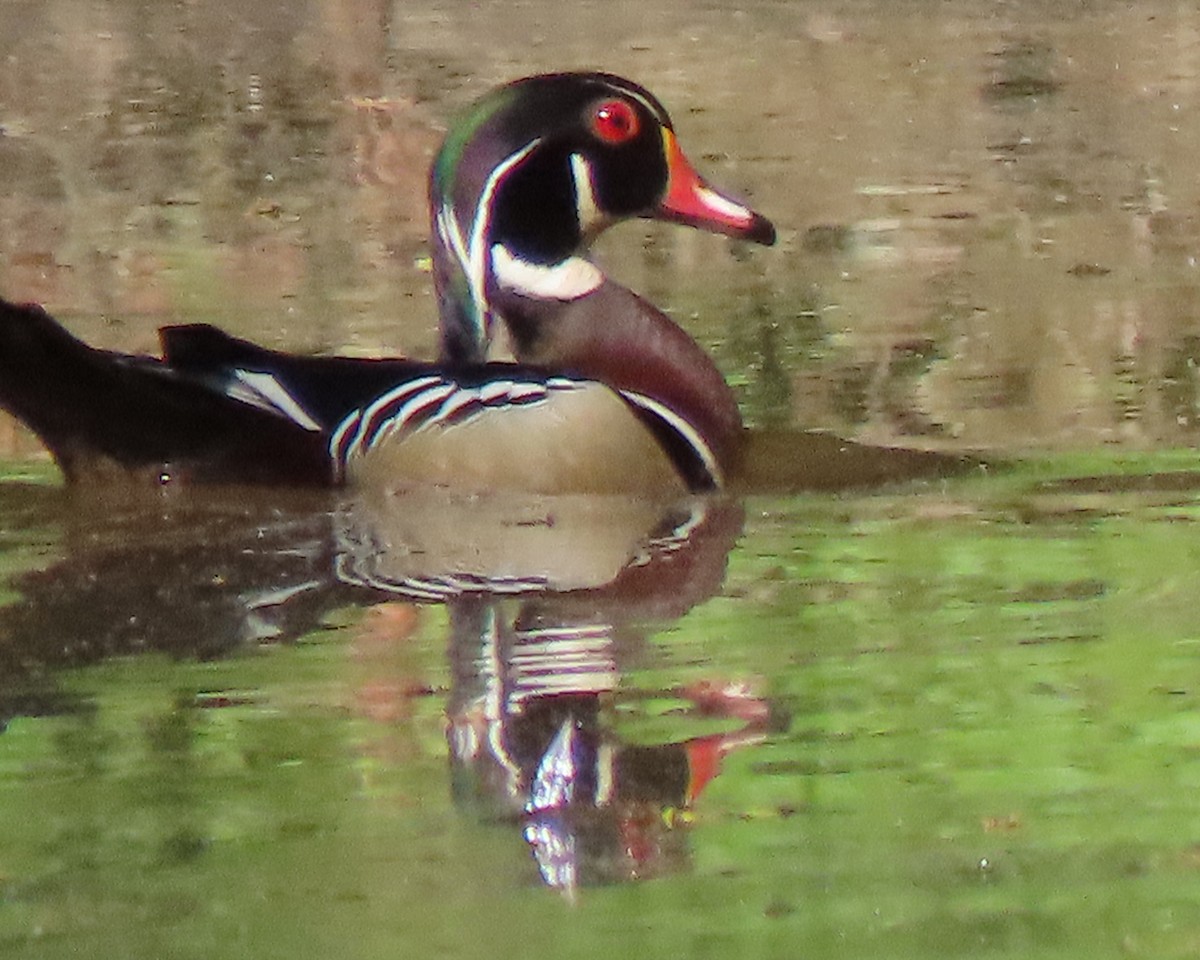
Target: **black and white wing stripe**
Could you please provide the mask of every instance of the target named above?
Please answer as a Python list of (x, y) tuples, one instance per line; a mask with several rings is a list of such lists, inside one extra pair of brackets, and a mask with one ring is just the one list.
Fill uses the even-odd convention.
[(291, 420), (307, 430), (316, 432), (321, 430), (321, 426), (290, 391), (271, 372), (234, 368), (229, 372), (224, 391), (226, 395), (235, 400), (284, 417)]
[(464, 423), (487, 411), (508, 408), (524, 407), (543, 403), (554, 393), (579, 389), (583, 383), (565, 377), (492, 379), (477, 383), (466, 383), (447, 375), (432, 373), (406, 382), (387, 392), (366, 406), (355, 410), (345, 417), (333, 432), (329, 444), (330, 455), (340, 476), (350, 461), (361, 457), (385, 442), (399, 440), (420, 431), (451, 427)]
[[(447, 428), (468, 422), (485, 412), (542, 405), (554, 395), (596, 386), (592, 381), (545, 375), (526, 368), (513, 368), (511, 375), (484, 377), (427, 369), (393, 386), (367, 404), (354, 408), (337, 422), (327, 412), (312, 408), (286, 381), (270, 371), (236, 367), (224, 374), (223, 391), (232, 399), (291, 420), (307, 431), (320, 432), (324, 423), (336, 422), (327, 445), (335, 481), (344, 479), (348, 465), (386, 443), (398, 441), (424, 431)], [(656, 399), (631, 391), (620, 389), (619, 394), (658, 438), (691, 490), (720, 489), (724, 479), (715, 451), (692, 424)]]

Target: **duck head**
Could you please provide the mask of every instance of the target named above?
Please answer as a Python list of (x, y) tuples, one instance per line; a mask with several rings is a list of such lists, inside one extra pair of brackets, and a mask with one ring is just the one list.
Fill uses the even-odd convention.
[(571, 302), (600, 289), (606, 278), (582, 253), (600, 232), (620, 220), (641, 217), (672, 221), (759, 243), (772, 244), (776, 233), (770, 222), (737, 200), (711, 187), (695, 170), (679, 148), (668, 112), (648, 91), (630, 81), (604, 73), (564, 73), (530, 77), (499, 88), (478, 101), (449, 132), (433, 164), (430, 182), (434, 275), (439, 304), (443, 359), (456, 364), (485, 361), (498, 309), (490, 292), (499, 286), (542, 301)]

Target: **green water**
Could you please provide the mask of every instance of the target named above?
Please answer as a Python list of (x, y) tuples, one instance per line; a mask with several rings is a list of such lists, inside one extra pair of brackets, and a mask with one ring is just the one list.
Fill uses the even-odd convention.
[[(718, 594), (623, 650), (618, 684), (602, 705), (609, 733), (623, 744), (662, 745), (738, 728), (739, 720), (697, 715), (677, 691), (690, 684), (742, 682), (773, 709), (769, 730), (732, 751), (690, 808), (663, 806), (652, 834), (667, 855), (650, 878), (580, 885), (569, 895), (544, 885), (517, 818), (486, 815), (452, 798), (445, 729), (451, 685), (445, 608), (423, 605), (402, 629), (369, 630), (371, 612), (336, 606), (296, 641), (243, 643), (212, 658), (130, 649), (85, 665), (29, 666), (21, 677), (38, 709), (17, 710), (0, 740), (0, 954), (17, 957), (609, 956), (662, 957), (1194, 956), (1200, 936), (1200, 635), (1195, 627), (1200, 515), (1188, 478), (1148, 481), (1143, 468), (1174, 466), (1166, 457), (1134, 464), (1138, 479), (1062, 486), (1044, 467), (873, 495), (746, 501), (746, 522)], [(64, 509), (51, 491), (5, 504), (4, 561), (14, 577), (62, 560)], [(45, 635), (47, 665), (57, 637)]]
[[(571, 596), (497, 600), (478, 609), (368, 596), (336, 580), (330, 504), (268, 504), (260, 514), (193, 518), (184, 504), (64, 499), (44, 466), (6, 470), (0, 489), (0, 914), (0, 958), (419, 957), (1193, 957), (1200, 953), (1200, 660), (1197, 476), (1200, 341), (1197, 8), (1183, 3), (910, 1), (452, 4), (446, 0), (218, 0), (173, 4), (123, 0), (0, 3), (0, 295), (44, 304), (91, 344), (153, 352), (158, 325), (203, 320), (284, 349), (430, 356), (437, 339), (426, 257), (425, 165), (449, 118), (494, 84), (539, 71), (600, 67), (638, 79), (669, 105), (688, 153), (713, 182), (745, 193), (781, 230), (776, 248), (750, 251), (673, 227), (620, 226), (600, 242), (606, 269), (676, 318), (713, 353), (755, 427), (827, 429), (868, 443), (919, 444), (1019, 458), (1023, 449), (1071, 450), (1058, 462), (889, 492), (749, 500), (714, 552), (629, 550), (630, 570), (663, 574), (613, 590), (611, 561), (576, 570)], [(483, 658), (456, 617), (484, 623), (602, 627), (586, 709), (610, 753), (658, 760), (659, 794), (599, 806), (572, 836), (600, 851), (577, 882), (551, 887), (523, 832), (530, 824), (492, 769), (467, 770), (452, 757), (490, 706), (462, 667)], [(667, 774), (715, 743), (729, 747), (718, 772), (689, 801)], [(1, 421), (0, 457), (27, 457), (34, 442)], [(688, 693), (731, 685), (745, 696), (702, 711)]]

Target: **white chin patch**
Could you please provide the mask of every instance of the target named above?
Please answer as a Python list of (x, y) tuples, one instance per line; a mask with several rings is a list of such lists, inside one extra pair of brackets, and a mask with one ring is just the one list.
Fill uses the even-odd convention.
[(492, 247), (492, 274), (500, 288), (532, 298), (571, 301), (593, 293), (604, 281), (604, 275), (592, 262), (580, 257), (570, 257), (556, 264), (537, 264), (521, 259), (501, 244)]

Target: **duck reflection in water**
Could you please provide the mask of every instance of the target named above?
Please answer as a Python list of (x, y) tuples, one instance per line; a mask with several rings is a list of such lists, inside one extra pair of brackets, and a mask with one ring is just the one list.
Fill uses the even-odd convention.
[[(667, 625), (718, 591), (743, 518), (739, 504), (719, 498), (693, 498), (670, 504), (594, 497), (529, 499), (384, 497), (338, 504), (308, 497), (260, 508), (252, 498), (186, 496), (154, 509), (65, 510), (65, 560), (17, 580), (20, 597), (0, 611), (0, 707), (7, 718), (87, 708), (58, 689), (55, 669), (157, 650), (184, 657), (219, 658), (298, 638), (318, 628), (331, 611), (349, 606), (446, 604), (452, 684), (446, 709), (453, 798), (463, 810), (488, 821), (502, 820), (522, 832), (544, 882), (572, 893), (580, 885), (657, 875), (686, 867), (688, 809), (730, 750), (761, 740), (781, 719), (761, 698), (719, 681), (652, 693), (692, 702), (691, 714), (727, 717), (734, 730), (653, 746), (626, 745), (613, 730), (614, 705), (637, 700), (620, 678), (644, 653), (647, 631)], [(238, 706), (219, 699), (204, 705)]]
[(762, 740), (770, 724), (768, 705), (741, 686), (693, 688), (670, 692), (693, 700), (697, 713), (721, 713), (742, 721), (741, 730), (651, 746), (624, 744), (610, 726), (618, 678), (614, 663), (600, 649), (604, 638), (579, 633), (569, 639), (558, 625), (549, 639), (542, 628), (516, 627), (496, 640), (510, 648), (501, 660), (510, 690), (501, 677), (486, 673), (456, 680), (456, 694), (476, 692), (476, 697), (456, 703), (450, 713), (448, 731), (456, 802), (490, 816), (518, 820), (545, 883), (572, 894), (579, 885), (642, 879), (685, 868), (688, 862), (686, 835), (690, 807), (720, 768), (721, 759), (732, 750)]
[[(372, 542), (376, 550), (346, 549), (340, 554), (342, 578), (402, 595), (442, 598), (449, 608), (451, 690), (446, 711), (453, 795), (460, 807), (487, 821), (511, 822), (520, 828), (545, 883), (572, 895), (580, 885), (646, 878), (686, 867), (688, 809), (731, 750), (761, 741), (783, 716), (740, 684), (708, 683), (654, 693), (691, 701), (693, 714), (729, 718), (737, 729), (654, 746), (624, 744), (613, 729), (613, 705), (632, 698), (621, 690), (622, 665), (639, 658), (647, 624), (665, 626), (714, 594), (723, 582), (727, 556), (741, 530), (742, 510), (732, 501), (695, 498), (668, 506), (606, 498), (556, 498), (552, 501), (526, 501), (492, 531), (508, 531), (502, 541), (444, 544), (414, 554), (394, 546), (420, 542), (409, 511), (367, 524), (368, 532), (343, 534), (343, 543)], [(436, 550), (469, 551), (489, 574), (464, 574)], [(475, 511), (493, 511), (491, 502), (471, 504)]]

